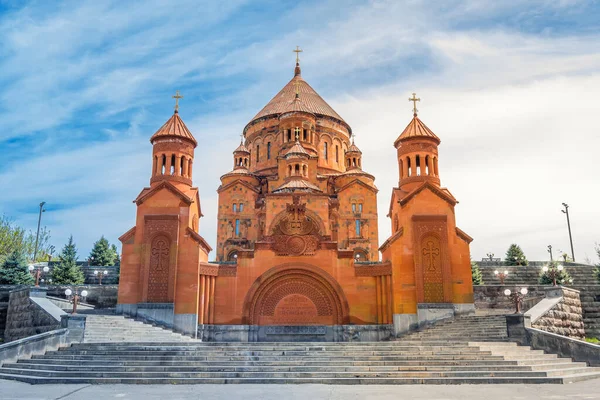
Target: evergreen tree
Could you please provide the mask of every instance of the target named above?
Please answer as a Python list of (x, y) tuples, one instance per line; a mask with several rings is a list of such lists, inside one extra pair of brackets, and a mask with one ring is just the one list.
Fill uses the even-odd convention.
[(511, 266), (524, 265), (529, 265), (525, 255), (520, 247), (516, 244), (511, 244), (509, 248), (506, 253), (505, 262), (506, 260), (507, 265)]
[(16, 249), (7, 256), (0, 266), (0, 284), (18, 284), (31, 285), (35, 283), (33, 276), (28, 272), (28, 264), (26, 259), (22, 252)]
[(475, 262), (471, 262), (472, 279), (473, 285), (482, 285), (483, 283), (482, 274), (477, 263)]
[(572, 284), (573, 280), (569, 274), (566, 269), (558, 270), (558, 263), (554, 261), (548, 265), (548, 272), (541, 271), (539, 279), (539, 283), (543, 285), (553, 285), (554, 282), (551, 276), (552, 273), (556, 274), (556, 285)]
[(111, 245), (111, 249), (112, 249), (115, 255), (115, 272), (116, 278), (115, 282), (118, 283), (119, 283), (120, 271), (120, 256), (117, 249), (116, 245), (112, 244), (114, 245)]
[(80, 284), (84, 283), (85, 278), (81, 267), (77, 265), (77, 250), (71, 235), (68, 242), (64, 247), (59, 256), (60, 264), (53, 269), (52, 274), (53, 284)]
[(98, 241), (94, 243), (94, 246), (89, 256), (90, 265), (95, 266), (111, 266), (115, 265), (116, 254), (115, 250), (116, 248), (114, 245), (111, 247), (107, 239), (106, 240), (103, 235)]

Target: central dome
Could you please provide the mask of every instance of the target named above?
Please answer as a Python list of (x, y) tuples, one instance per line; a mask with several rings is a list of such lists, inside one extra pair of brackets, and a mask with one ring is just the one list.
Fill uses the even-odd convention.
[(275, 116), (288, 112), (297, 111), (297, 106), (298, 98), (302, 101), (303, 111), (312, 113), (318, 116), (329, 117), (339, 121), (351, 129), (344, 120), (302, 77), (300, 71), (299, 66), (297, 66), (295, 75), (252, 119), (248, 125), (250, 125), (255, 121), (264, 117)]

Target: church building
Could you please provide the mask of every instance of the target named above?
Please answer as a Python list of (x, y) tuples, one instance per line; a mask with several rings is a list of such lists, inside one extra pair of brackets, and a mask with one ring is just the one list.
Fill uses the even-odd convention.
[(426, 323), (474, 311), (469, 249), (470, 237), (456, 227), (454, 209), (457, 202), (448, 189), (441, 187), (438, 154), (439, 138), (418, 118), (415, 106), (412, 120), (393, 144), (397, 153), (399, 187), (393, 188), (388, 212), (393, 234), (380, 246), (378, 231), (377, 189), (374, 176), (363, 170), (362, 153), (354, 141), (352, 127), (303, 79), (298, 56), (292, 79), (243, 127), (241, 143), (233, 152), (232, 169), (220, 177), (216, 248), (209, 261), (210, 247), (200, 235), (199, 220), (202, 216), (199, 191), (192, 183), (192, 168), (197, 142), (180, 117), (177, 103), (173, 116), (149, 139), (153, 147), (149, 188), (144, 188), (136, 199), (137, 211), (136, 225), (121, 237), (123, 249), (117, 311), (169, 327), (207, 341), (374, 341), (400, 335)]

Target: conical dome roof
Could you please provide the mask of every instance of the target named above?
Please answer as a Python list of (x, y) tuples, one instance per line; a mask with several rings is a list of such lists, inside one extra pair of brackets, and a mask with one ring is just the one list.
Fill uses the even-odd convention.
[(310, 152), (309, 154), (297, 139), (295, 143), (284, 155), (286, 159), (292, 156), (297, 155), (302, 157), (309, 158), (310, 156)]
[(439, 143), (440, 141), (439, 137), (433, 133), (431, 129), (430, 129), (415, 115), (411, 121), (401, 134), (395, 141), (394, 145), (396, 145), (399, 141), (412, 138), (416, 138), (420, 137), (433, 139)]
[(234, 150), (234, 153), (244, 152), (249, 154), (250, 152), (250, 151), (245, 145), (242, 141), (238, 147)]
[(194, 147), (198, 145), (196, 140), (179, 115), (178, 111), (175, 111), (171, 118), (159, 129), (154, 134), (150, 139), (151, 143), (158, 138), (163, 137), (174, 137), (186, 139), (190, 141), (194, 144)]
[(362, 154), (361, 150), (355, 145), (354, 140), (352, 140), (352, 144), (351, 145), (347, 151), (348, 153), (353, 152), (359, 153)]
[[(302, 78), (299, 65), (297, 65), (295, 75), (268, 104), (253, 117), (251, 122), (260, 118), (271, 115), (278, 115), (286, 112), (295, 111), (302, 111), (324, 116), (332, 117), (346, 124), (342, 117), (328, 105), (318, 93)], [(297, 90), (301, 103), (295, 101)]]

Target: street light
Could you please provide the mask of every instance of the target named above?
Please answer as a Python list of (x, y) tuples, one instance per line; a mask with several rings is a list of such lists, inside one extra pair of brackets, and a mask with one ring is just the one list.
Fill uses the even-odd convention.
[(39, 287), (40, 278), (42, 274), (43, 273), (41, 272), (46, 273), (50, 270), (48, 266), (42, 266), (38, 264), (31, 264), (27, 267), (30, 273), (35, 279), (35, 287)]
[[(550, 266), (552, 267), (544, 266), (541, 270), (550, 277), (553, 281), (553, 286), (557, 286), (557, 280), (560, 276), (564, 268), (563, 265), (560, 265), (560, 264), (555, 267)], [(569, 283), (572, 283), (572, 280), (570, 280)]]
[(550, 255), (550, 261), (553, 262), (552, 246), (553, 245), (548, 245), (548, 251)]
[(108, 275), (108, 271), (106, 270), (102, 271), (94, 270), (94, 275), (98, 278), (99, 282), (99, 285), (102, 285), (102, 281), (103, 277), (104, 276)]
[(513, 293), (510, 289), (506, 289), (504, 292), (505, 296), (509, 297), (515, 306), (516, 312), (514, 313), (518, 314), (521, 313), (521, 308), (524, 297), (526, 296), (528, 292), (527, 288), (524, 287), (519, 290), (514, 291)]
[(40, 229), (42, 213), (46, 210), (43, 208), (46, 203), (42, 201), (39, 205), (39, 213), (37, 230), (36, 237), (33, 260), (34, 262), (36, 261), (38, 246), (38, 242)]
[(566, 214), (568, 226), (568, 230), (569, 234), (570, 242), (572, 257), (573, 262), (575, 262), (574, 250), (573, 245), (571, 230), (570, 223), (568, 208), (569, 208), (568, 204), (564, 203), (562, 203), (565, 209), (564, 210), (560, 210), (565, 214)]
[(74, 293), (70, 288), (67, 288), (64, 293), (67, 297), (73, 304), (72, 314), (76, 314), (77, 306), (78, 302), (79, 303), (80, 299), (84, 299), (88, 294), (87, 290), (82, 290), (80, 294), (76, 291), (78, 290), (76, 288)]
[(500, 280), (501, 285), (504, 285), (504, 281), (505, 279), (509, 274), (510, 273), (506, 270), (502, 272), (499, 272), (498, 270), (494, 270), (494, 275), (498, 277)]

